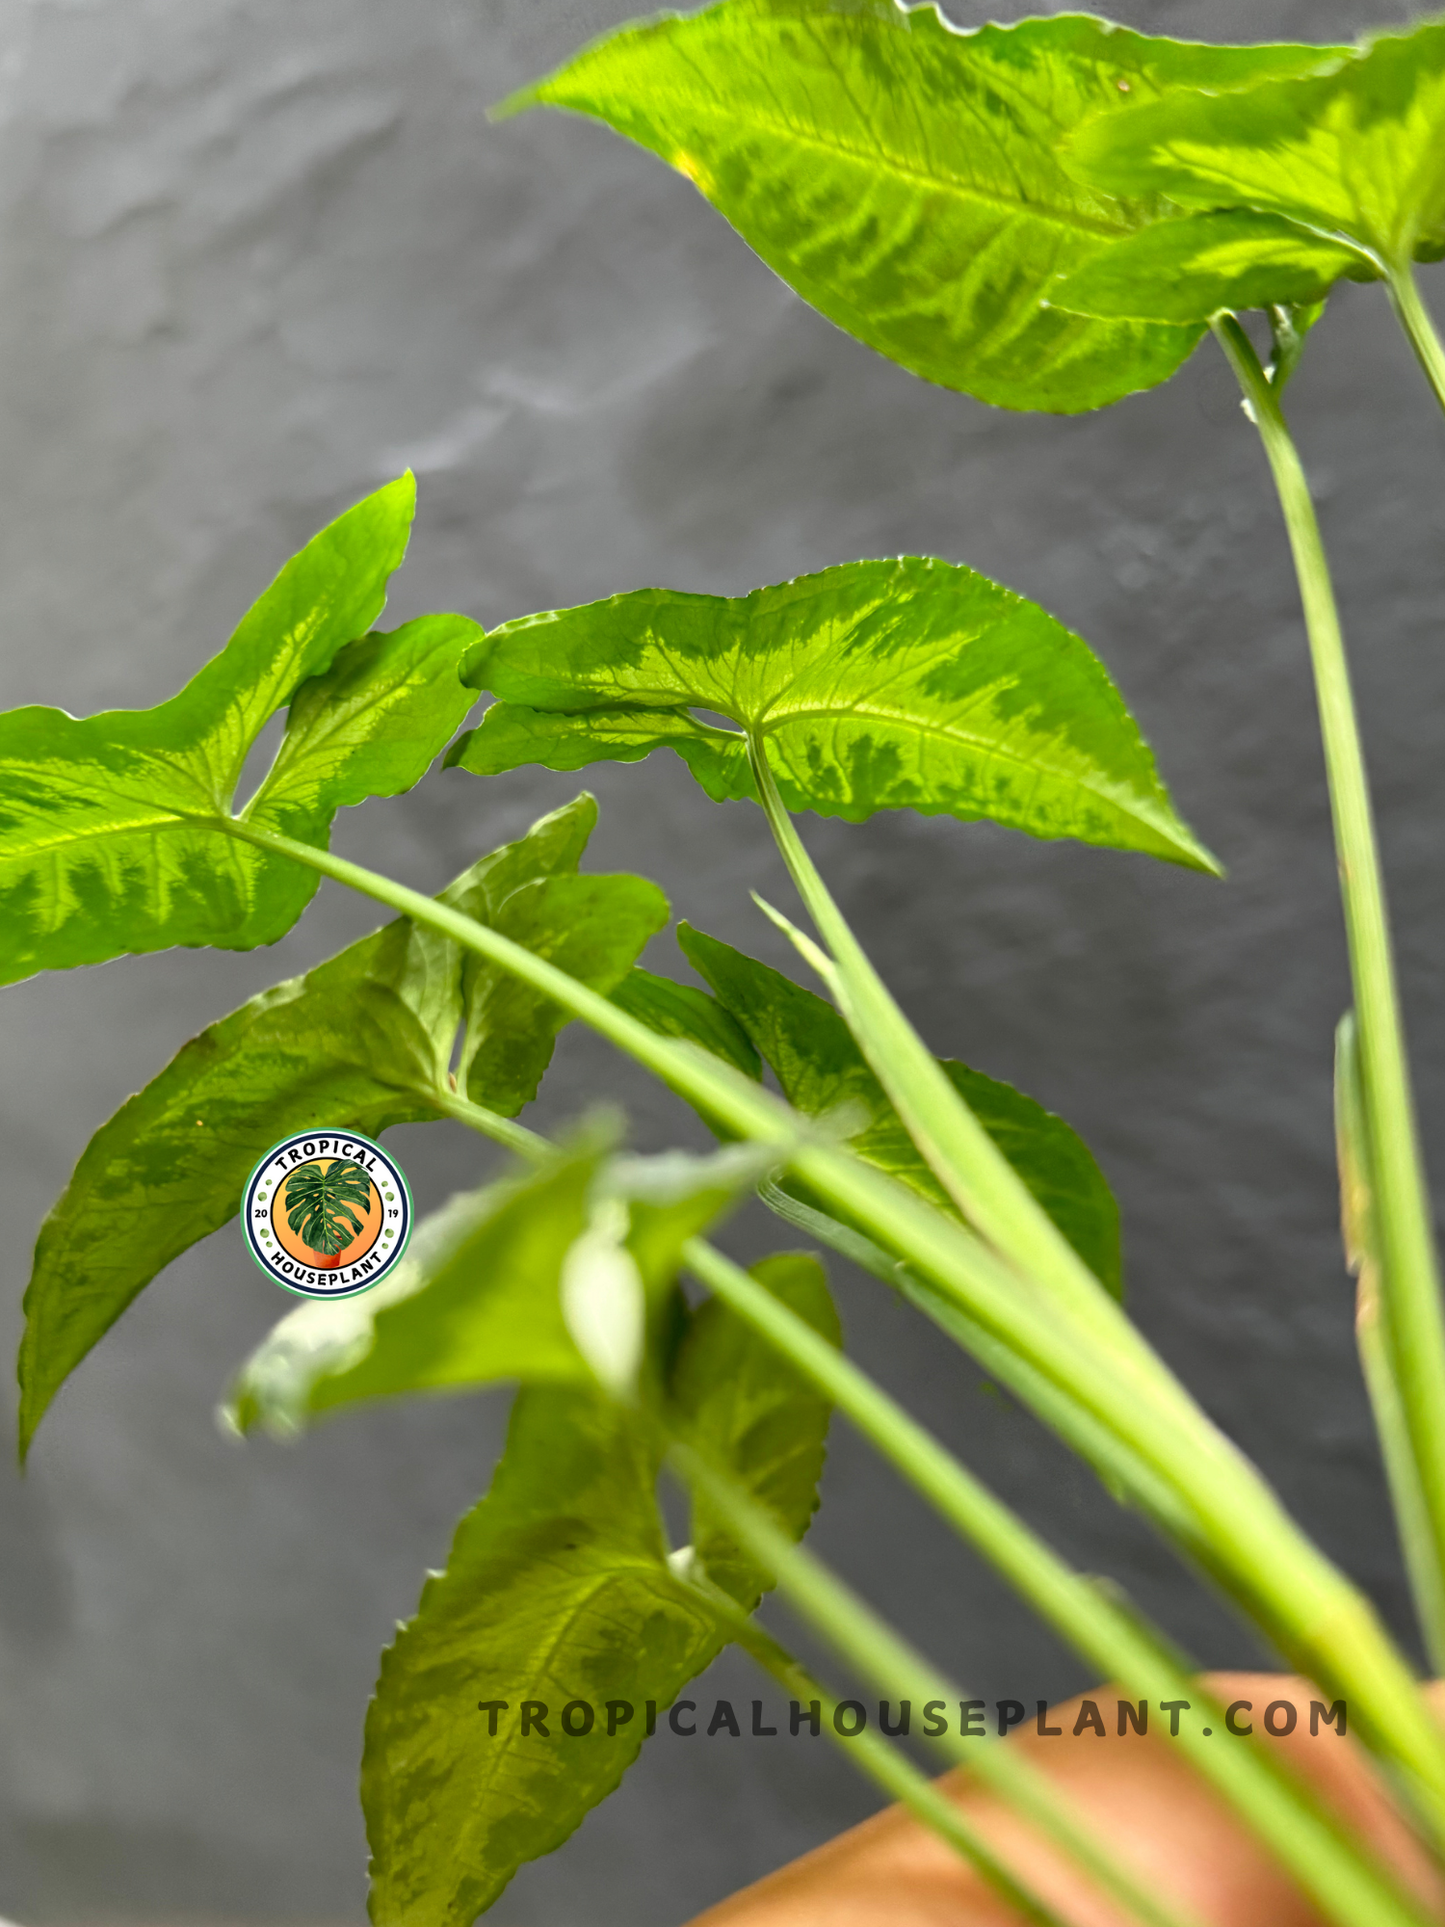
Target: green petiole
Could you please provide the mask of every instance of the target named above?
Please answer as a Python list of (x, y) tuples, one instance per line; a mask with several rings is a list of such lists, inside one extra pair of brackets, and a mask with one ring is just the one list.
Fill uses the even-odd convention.
[[(671, 1461), (690, 1485), (703, 1493), (746, 1550), (774, 1576), (779, 1594), (876, 1690), (920, 1700), (958, 1701), (960, 1690), (903, 1640), (818, 1559), (788, 1539), (757, 1504), (686, 1445), (672, 1449)], [(1384, 1873), (1340, 1844), (1321, 1816), (1313, 1828), (1302, 1822), (1303, 1800), (1290, 1815), (1283, 1801), (1276, 1804), (1279, 1822), (1270, 1842), (1325, 1916), (1341, 1927), (1357, 1927), (1366, 1919), (1375, 1927), (1421, 1927), (1428, 1918)], [(972, 1748), (963, 1736), (950, 1733), (931, 1743), (955, 1763), (968, 1765), (980, 1779), (1048, 1833), (1105, 1889), (1142, 1921), (1178, 1924), (1179, 1913), (1161, 1908), (1155, 1897), (1101, 1856), (1093, 1834), (1079, 1831), (1077, 1820), (1043, 1779), (1005, 1746), (984, 1741)]]
[[(1366, 1601), (1307, 1540), (1240, 1453), (1215, 1429), (1161, 1365), (1151, 1379), (1084, 1329), (957, 1222), (933, 1209), (900, 1184), (821, 1139), (779, 1101), (701, 1050), (667, 1040), (524, 947), (422, 894), (322, 850), (229, 818), (224, 831), (308, 865), (492, 960), (553, 998), (737, 1133), (776, 1147), (784, 1163), (839, 1212), (859, 1220), (955, 1304), (1128, 1448), (1118, 1459), (1122, 1479), (1135, 1457), (1180, 1498), (1208, 1546), (1212, 1563), (1278, 1646), (1334, 1696), (1348, 1697), (1368, 1738), (1397, 1762), (1431, 1826), (1445, 1839), (1445, 1740), (1429, 1719), (1408, 1669)], [(1157, 1486), (1140, 1494), (1147, 1505)]]
[(1419, 1483), (1395, 1363), (1383, 1323), (1381, 1264), (1374, 1204), (1373, 1161), (1359, 1073), (1358, 1040), (1353, 1013), (1347, 1013), (1337, 1029), (1335, 1079), (1336, 1130), (1341, 1198), (1342, 1235), (1347, 1264), (1357, 1280), (1356, 1333), (1357, 1346), (1387, 1476), (1396, 1522), (1430, 1664), (1437, 1677), (1445, 1668), (1445, 1578), (1434, 1560), (1429, 1521)]
[(897, 1748), (867, 1727), (844, 1740), (833, 1721), (837, 1702), (755, 1619), (745, 1616), (728, 1596), (709, 1586), (703, 1589), (713, 1613), (728, 1624), (731, 1637), (791, 1695), (801, 1702), (818, 1701), (821, 1729), (857, 1768), (909, 1811), (979, 1872), (1024, 1921), (1043, 1927), (1068, 1927), (1068, 1923), (1020, 1881), (1000, 1859), (964, 1813)]
[[(725, 1255), (694, 1239), (684, 1252), (689, 1269), (825, 1393), (889, 1462), (1035, 1609), (1105, 1676), (1155, 1700), (1190, 1699), (1208, 1706), (1195, 1679), (1139, 1617), (1077, 1574), (877, 1385)], [(1341, 1834), (1303, 1786), (1265, 1754), (1212, 1747), (1200, 1727), (1186, 1726), (1179, 1735), (1183, 1751), (1322, 1906), (1330, 1895), (1351, 1893), (1344, 1919), (1356, 1904), (1376, 1905), (1371, 1889), (1388, 1889), (1396, 1906), (1406, 1904), (1383, 1871)], [(1223, 1731), (1223, 1713), (1215, 1706), (1215, 1733)]]
[(1421, 294), (1412, 263), (1406, 263), (1403, 267), (1386, 267), (1386, 280), (1392, 305), (1441, 408), (1445, 411), (1445, 348)]
[[(1411, 1570), (1427, 1555), (1437, 1572), (1445, 1572), (1445, 1328), (1431, 1212), (1417, 1130), (1373, 816), (1346, 655), (1324, 548), (1305, 475), (1278, 400), (1241, 325), (1232, 315), (1221, 315), (1212, 327), (1239, 380), (1264, 446), (1284, 514), (1300, 587), (1316, 685), (1333, 816), (1356, 1009), (1360, 1093), (1369, 1131), (1375, 1234), (1378, 1241), (1383, 1340), (1392, 1362), (1431, 1550), (1418, 1552)], [(1416, 1602), (1423, 1621), (1433, 1613), (1429, 1586)]]
[[(1148, 1698), (1202, 1700), (1198, 1683), (1145, 1623), (1102, 1590), (1080, 1577), (877, 1385), (725, 1255), (701, 1239), (692, 1239), (683, 1252), (689, 1270), (820, 1389), (963, 1538), (976, 1547), (1033, 1608), (1101, 1672)], [(1303, 1786), (1267, 1754), (1212, 1748), (1200, 1729), (1185, 1726), (1179, 1735), (1188, 1758), (1310, 1891), (1315, 1881), (1339, 1891), (1355, 1886), (1390, 1882), (1335, 1825)], [(454, 1114), (481, 1132), (535, 1159), (550, 1150), (547, 1139), (462, 1101)], [(1215, 1732), (1222, 1731), (1223, 1717), (1216, 1707)], [(738, 1626), (757, 1628), (738, 1613)], [(876, 1763), (858, 1761), (870, 1773)]]
[(761, 734), (749, 733), (749, 759), (757, 791), (779, 849), (800, 896), (831, 955), (825, 959), (810, 948), (809, 958), (825, 979), (856, 1038), (919, 1149), (970, 1225), (1025, 1272), (1048, 1286), (1078, 1318), (1115, 1339), (1126, 1326), (1132, 1343), (1133, 1329), (1101, 1309), (1109, 1304), (1095, 1279), (999, 1151), (897, 1005), (834, 903), (780, 798)]

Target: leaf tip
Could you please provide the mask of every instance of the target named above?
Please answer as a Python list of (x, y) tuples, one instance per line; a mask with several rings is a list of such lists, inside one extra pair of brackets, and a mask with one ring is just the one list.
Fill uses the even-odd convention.
[(516, 117), (534, 107), (549, 104), (543, 91), (546, 81), (535, 81), (515, 90), (486, 109), (486, 117), (489, 122), (498, 124)]

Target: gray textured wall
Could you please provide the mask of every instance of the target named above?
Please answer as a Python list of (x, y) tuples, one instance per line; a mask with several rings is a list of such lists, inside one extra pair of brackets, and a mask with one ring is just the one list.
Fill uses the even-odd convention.
[[(343, 504), (411, 462), (421, 478), (420, 523), (393, 612), (459, 606), (487, 621), (651, 582), (729, 593), (836, 561), (909, 549), (967, 560), (1040, 599), (1098, 646), (1148, 730), (1184, 811), (1232, 868), (1225, 886), (1133, 859), (902, 816), (808, 832), (847, 909), (931, 1040), (1053, 1103), (1088, 1136), (1124, 1202), (1133, 1306), (1155, 1340), (1395, 1619), (1404, 1602), (1350, 1343), (1350, 1298), (1337, 1250), (1329, 1109), (1331, 1027), (1347, 999), (1319, 756), (1294, 589), (1256, 443), (1210, 350), (1161, 391), (1088, 420), (1011, 417), (919, 385), (796, 304), (681, 180), (596, 127), (545, 115), (490, 129), (482, 108), (630, 10), (613, 0), (5, 0), (0, 12), (1, 701), (91, 709), (156, 702), (213, 651), (280, 561)], [(224, 1443), (210, 1413), (231, 1368), (286, 1306), (225, 1232), (173, 1267), (78, 1374), (44, 1428), (27, 1482), (0, 1468), (0, 1912), (31, 1922), (362, 1919), (364, 1850), (353, 1790), (361, 1720), (378, 1650), (490, 1470), (505, 1410), (494, 1397), (352, 1417), (292, 1450)], [(1340, 575), (1381, 809), (1428, 1139), (1444, 1124), (1439, 728), (1445, 434), (1377, 292), (1347, 288), (1312, 342), (1294, 406)], [(369, 926), (367, 907), (328, 891), (274, 952), (133, 959), (8, 990), (0, 1004), (4, 1347), (15, 1341), (31, 1235), (91, 1131), (197, 1027)], [(870, 1809), (871, 1796), (823, 1745), (655, 1741), (624, 1788), (559, 1856), (520, 1876), (495, 1918), (664, 1927)], [(1208, 1662), (1249, 1656), (1249, 1642), (1035, 1430), (871, 1285), (840, 1280), (853, 1346), (1074, 1556), (1118, 1574)], [(981, 1692), (1064, 1693), (1082, 1673), (842, 1435), (831, 1459), (819, 1544)], [(781, 961), (746, 888), (788, 899), (756, 812), (707, 805), (674, 760), (599, 773), (598, 863), (657, 876), (691, 918)], [(578, 786), (534, 771), (488, 785), (450, 774), (344, 821), (337, 844), (430, 889)], [(1210, 36), (1347, 33), (1397, 12), (1367, 0), (1119, 0), (1130, 24)], [(565, 1117), (598, 1091), (625, 1095), (647, 1144), (697, 1132), (586, 1036), (568, 1034), (539, 1113)], [(442, 1128), (395, 1134), (425, 1203), (477, 1178), (477, 1141)], [(760, 1250), (777, 1230), (748, 1220), (735, 1245)]]

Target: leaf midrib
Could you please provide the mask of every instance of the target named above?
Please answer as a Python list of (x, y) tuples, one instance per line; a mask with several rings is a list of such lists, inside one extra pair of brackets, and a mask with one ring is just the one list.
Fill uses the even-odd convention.
[[(999, 210), (1011, 216), (1029, 215), (1054, 226), (1111, 241), (1136, 231), (1137, 225), (1123, 220), (1116, 224), (1093, 220), (1077, 212), (1064, 212), (1045, 203), (1014, 198), (970, 184), (952, 176), (931, 174), (880, 149), (877, 153), (858, 149), (845, 142), (802, 131), (785, 121), (777, 121), (766, 115), (750, 115), (745, 125), (763, 135), (784, 136), (798, 145), (843, 158), (854, 165), (891, 174), (910, 183)], [(696, 118), (734, 124), (719, 112), (709, 113), (705, 108)], [(687, 153), (685, 148), (675, 148), (668, 164), (677, 168), (676, 155)], [(558, 106), (572, 106), (570, 101), (557, 100)], [(707, 189), (689, 175), (705, 195)], [(689, 112), (695, 111), (691, 103), (687, 103)]]
[(1018, 751), (952, 724), (938, 724), (875, 702), (854, 703), (844, 707), (821, 705), (801, 706), (781, 712), (775, 707), (780, 698), (773, 698), (755, 724), (735, 716), (741, 727), (735, 736), (702, 723), (697, 728), (745, 746), (749, 730), (766, 737), (792, 722), (836, 722), (856, 718), (888, 724), (902, 731), (960, 743), (1026, 771), (1053, 775), (1140, 817), (1143, 813), (1134, 802), (1125, 800), (1096, 778), (1057, 767), (1042, 766)]

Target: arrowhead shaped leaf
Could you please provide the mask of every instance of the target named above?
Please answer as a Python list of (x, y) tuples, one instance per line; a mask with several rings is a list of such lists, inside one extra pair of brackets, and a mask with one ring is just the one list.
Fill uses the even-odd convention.
[(179, 944), (247, 948), (274, 941), (295, 922), (317, 887), (314, 873), (223, 834), (246, 756), (267, 720), (283, 703), (294, 702), (296, 733), (252, 807), (258, 819), (321, 841), (336, 807), (414, 783), (466, 710), (452, 669), (477, 629), (463, 617), (434, 617), (337, 655), (366, 632), (384, 607), (386, 582), (404, 556), (414, 505), (414, 483), (409, 473), (344, 513), (293, 558), (243, 620), (226, 647), (176, 696), (150, 711), (118, 711), (78, 720), (54, 709), (31, 708), (0, 715), (0, 980)]
[(1369, 249), (1384, 266), (1405, 267), (1412, 258), (1437, 259), (1445, 250), (1445, 21), (1373, 36), (1362, 51), (1318, 77), (1270, 82), (1237, 94), (1192, 93), (1137, 107), (1081, 126), (1067, 144), (1062, 157), (1073, 175), (1110, 194), (1162, 193), (1183, 204), (1214, 209), (1235, 206), (1271, 213)]
[[(849, 1147), (862, 1158), (905, 1183), (940, 1209), (954, 1209), (871, 1072), (840, 1013), (829, 1003), (765, 965), (683, 923), (677, 932), (683, 951), (776, 1074), (784, 1097), (806, 1115), (817, 1116), (854, 1107), (863, 1123), (849, 1137)], [(942, 1060), (950, 1079), (1037, 1200), (1105, 1287), (1118, 1297), (1122, 1289), (1118, 1208), (1103, 1176), (1085, 1144), (1064, 1121), (1012, 1087), (952, 1060)]]
[[(497, 1897), (519, 1865), (555, 1849), (615, 1786), (641, 1747), (648, 1699), (662, 1707), (715, 1656), (725, 1641), (703, 1599), (672, 1575), (655, 1495), (657, 1445), (624, 1410), (587, 1391), (537, 1388), (520, 1393), (491, 1493), (460, 1523), (445, 1573), (427, 1581), (418, 1612), (385, 1655), (366, 1727), (361, 1791), (372, 1855), (371, 1919), (388, 1927), (465, 1927)], [(559, 1725), (564, 1708), (578, 1700), (595, 1709), (591, 1730), (568, 1737)], [(546, 1706), (546, 1733), (520, 1731), (523, 1700)], [(632, 1715), (607, 1735), (609, 1700)], [(505, 1702), (492, 1737), (486, 1701)]]
[[(292, 1132), (325, 1125), (378, 1135), (392, 1125), (443, 1117), (452, 1098), (448, 1070), (464, 1007), (462, 955), (457, 945), (400, 918), (310, 972), (259, 995), (185, 1045), (170, 1065), (95, 1134), (40, 1233), (25, 1303), (26, 1329), (20, 1356), (22, 1453), (59, 1386), (151, 1279), (176, 1257), (234, 1216), (249, 1172), (270, 1143)], [(546, 876), (574, 871), (596, 818), (596, 803), (586, 795), (537, 822), (526, 836), (479, 861), (443, 893), (441, 900), (481, 921), (496, 922), (513, 896)], [(549, 1009), (513, 1037), (513, 1054), (545, 1067), (558, 1028)], [(590, 906), (607, 931), (614, 902), (604, 891)], [(624, 910), (635, 898), (635, 879), (623, 878)], [(491, 1096), (478, 1080), (479, 1102)]]
[[(463, 674), (502, 698), (449, 753), (447, 763), (489, 775), (530, 760), (565, 769), (619, 753), (607, 731), (619, 716), (630, 718), (622, 761), (668, 740), (714, 798), (752, 794), (744, 736), (692, 716), (692, 710), (714, 711), (760, 736), (787, 806), (860, 821), (883, 807), (992, 820), (1038, 837), (1072, 837), (1213, 871), (1218, 867), (1175, 813), (1143, 739), (1103, 666), (1084, 643), (1039, 607), (965, 567), (915, 558), (844, 565), (734, 599), (648, 589), (566, 611), (523, 618), (492, 632), (469, 657)], [(654, 740), (642, 743), (639, 718), (647, 718)]]
[(1376, 271), (1356, 250), (1279, 217), (1239, 210), (1159, 222), (1119, 242), (1052, 286), (1048, 299), (1072, 311), (1100, 316), (1150, 317), (1173, 321), (1205, 320), (1222, 310), (1240, 311), (1273, 306), (1309, 306), (1322, 301), (1340, 277), (1372, 278)]
[[(496, 1898), (521, 1864), (555, 1849), (617, 1784), (641, 1747), (648, 1703), (665, 1708), (726, 1642), (705, 1598), (672, 1568), (655, 1499), (660, 1441), (644, 1417), (577, 1387), (532, 1387), (521, 1391), (491, 1493), (460, 1523), (446, 1572), (428, 1580), (416, 1615), (386, 1654), (368, 1721), (361, 1787), (372, 1849), (372, 1919), (401, 1927), (465, 1927)], [(830, 1408), (725, 1306), (709, 1300), (691, 1320), (671, 1374), (673, 1407), (713, 1462), (732, 1471), (795, 1538), (803, 1536), (815, 1508)], [(810, 1256), (765, 1259), (752, 1274), (835, 1343), (839, 1332), (820, 1266)], [(701, 1512), (694, 1554), (709, 1579), (752, 1601), (767, 1582)], [(561, 1713), (578, 1700), (594, 1713), (588, 1732), (567, 1734)], [(542, 1704), (546, 1732), (522, 1733), (522, 1701)], [(574, 1706), (568, 1719), (575, 1730), (587, 1717)], [(672, 1180), (682, 1196), (680, 1162)]]
[(1090, 116), (1185, 87), (1227, 88), (1318, 68), (1332, 50), (1299, 46), (1216, 47), (1150, 39), (1078, 13), (960, 32), (929, 6), (904, 9), (872, 0), (726, 0), (693, 15), (666, 15), (606, 37), (507, 104), (512, 109), (544, 103), (596, 116), (681, 170), (784, 281), (843, 329), (925, 378), (1007, 407), (1077, 413), (1166, 379), (1194, 347), (1199, 329), (1083, 320), (1040, 304), (1050, 282), (1161, 211), (1150, 195), (1114, 199), (1070, 180), (1054, 155), (1058, 140)]
[[(793, 1539), (801, 1539), (816, 1511), (831, 1405), (720, 1299), (710, 1298), (696, 1311), (680, 1350), (672, 1381), (673, 1398), (690, 1419), (689, 1438), (710, 1462), (729, 1469)], [(752, 1267), (752, 1276), (836, 1346), (841, 1344), (841, 1331), (820, 1262), (809, 1254), (781, 1254)], [(722, 1524), (699, 1502), (694, 1508), (693, 1550), (708, 1577), (751, 1612), (771, 1580), (743, 1554)]]

